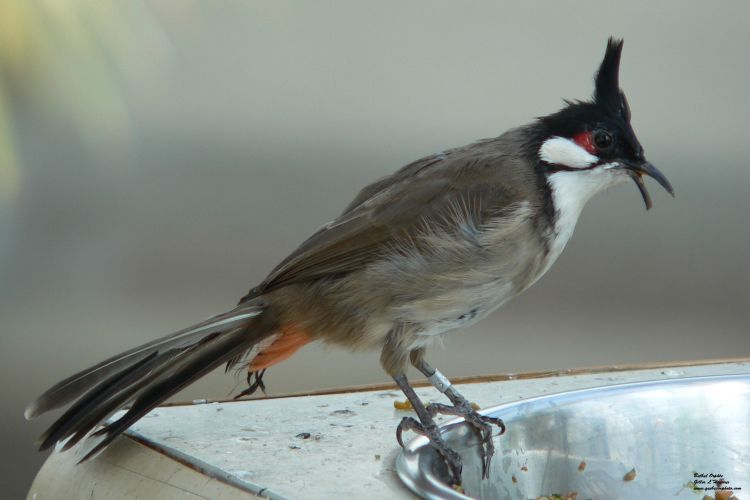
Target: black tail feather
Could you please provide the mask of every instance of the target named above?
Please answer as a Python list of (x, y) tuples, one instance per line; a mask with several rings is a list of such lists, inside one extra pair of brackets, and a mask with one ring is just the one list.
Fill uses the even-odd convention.
[(224, 363), (233, 356), (240, 354), (251, 347), (247, 342), (246, 332), (242, 328), (219, 336), (207, 342), (180, 359), (175, 361), (173, 366), (166, 370), (157, 378), (147, 385), (137, 396), (133, 404), (122, 417), (95, 432), (93, 436), (106, 436), (82, 458), (80, 463), (95, 455), (131, 425), (160, 403), (202, 376)]
[(209, 335), (234, 328), (249, 321), (264, 310), (264, 306), (253, 303), (245, 303), (229, 312), (214, 316), (200, 323), (166, 336), (139, 346), (107, 359), (90, 368), (65, 379), (48, 390), (28, 406), (25, 412), (26, 419), (30, 419), (51, 410), (62, 407), (80, 397), (104, 378), (128, 368), (141, 361), (155, 351), (162, 352), (168, 349), (189, 347)]
[[(180, 354), (178, 350), (170, 350), (155, 356), (148, 362), (131, 371), (123, 371), (122, 378), (118, 380), (117, 375), (111, 377), (113, 383), (107, 388), (103, 382), (103, 390), (100, 398), (94, 398), (84, 407), (83, 398), (81, 402), (81, 408), (75, 413), (71, 412), (79, 403), (72, 407), (70, 416), (63, 415), (59, 420), (63, 422), (65, 433), (58, 432), (55, 440), (49, 439), (44, 444), (52, 445), (56, 442), (67, 440), (62, 450), (67, 450), (76, 444), (82, 439), (95, 427), (103, 422), (111, 415), (131, 401), (136, 393), (149, 383), (152, 377), (161, 371), (165, 370), (168, 365), (166, 361)], [(88, 393), (84, 398), (88, 397)]]
[[(69, 378), (47, 391), (27, 409), (27, 416), (34, 416), (74, 400), (72, 405), (40, 438), (40, 450), (47, 449), (60, 442), (65, 442), (63, 450), (69, 449), (87, 436), (103, 437), (81, 461), (85, 460), (96, 454), (143, 415), (189, 384), (227, 361), (242, 359), (244, 353), (274, 332), (276, 324), (263, 312), (265, 307), (246, 303), (231, 312), (213, 318), (195, 326), (123, 353)], [(92, 430), (128, 404), (132, 404), (123, 416), (92, 434)]]
[(122, 371), (115, 374), (106, 379), (87, 393), (54, 422), (40, 438), (39, 450), (41, 451), (49, 448), (56, 443), (77, 432), (77, 427), (81, 425), (85, 419), (99, 418), (98, 413), (94, 411), (97, 407), (101, 408), (104, 401), (115, 393), (129, 386), (142, 377), (145, 371), (151, 369), (154, 359), (159, 357), (158, 353), (154, 352), (147, 357)]

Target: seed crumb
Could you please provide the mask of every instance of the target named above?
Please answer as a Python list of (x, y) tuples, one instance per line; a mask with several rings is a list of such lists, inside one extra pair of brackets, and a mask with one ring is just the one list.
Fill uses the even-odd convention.
[(634, 480), (636, 477), (636, 472), (635, 468), (632, 468), (629, 472), (624, 475), (623, 480), (623, 481), (628, 482)]
[(410, 401), (406, 400), (404, 401), (395, 401), (394, 400), (393, 405), (395, 409), (405, 411), (409, 411), (413, 410), (413, 407)]

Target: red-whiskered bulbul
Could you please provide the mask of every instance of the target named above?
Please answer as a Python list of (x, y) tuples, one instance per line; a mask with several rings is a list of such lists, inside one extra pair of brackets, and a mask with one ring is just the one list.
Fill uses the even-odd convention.
[[(92, 446), (85, 459), (98, 452), (143, 415), (187, 385), (221, 365), (247, 367), (249, 386), (241, 396), (262, 388), (265, 369), (284, 360), (306, 344), (317, 340), (351, 349), (381, 349), (381, 364), (409, 399), (419, 420), (406, 416), (396, 430), (399, 443), (404, 429), (425, 434), (447, 463), (452, 483), (460, 482), (461, 458), (446, 446), (433, 419), (437, 412), (463, 416), (481, 435), (485, 476), (494, 450), (491, 424), (504, 429), (503, 422), (479, 415), (443, 375), (424, 360), (425, 349), (445, 333), (474, 324), (533, 284), (553, 265), (571, 236), (583, 206), (596, 193), (631, 178), (635, 182), (648, 209), (652, 205), (642, 177), (651, 176), (672, 195), (673, 190), (665, 176), (645, 159), (644, 152), (630, 124), (630, 109), (618, 82), (622, 41), (610, 39), (595, 79), (595, 92), (592, 100), (568, 102), (563, 109), (499, 136), (425, 157), (364, 188), (341, 215), (315, 232), (228, 312), (106, 360), (55, 385), (26, 408), (27, 419), (69, 404), (69, 408), (40, 438), (41, 450), (63, 441), (65, 450), (91, 434)], [(422, 404), (404, 374), (411, 363), (453, 404)], [(117, 419), (105, 424), (105, 420), (124, 406), (130, 409)]]

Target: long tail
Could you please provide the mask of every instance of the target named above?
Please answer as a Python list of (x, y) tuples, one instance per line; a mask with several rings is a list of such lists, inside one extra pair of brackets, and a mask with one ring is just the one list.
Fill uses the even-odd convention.
[(43, 450), (65, 440), (64, 449), (72, 447), (113, 414), (124, 407), (131, 405), (125, 414), (92, 434), (100, 439), (81, 461), (85, 461), (100, 451), (137, 420), (175, 393), (222, 364), (235, 362), (254, 346), (273, 333), (275, 327), (265, 312), (265, 305), (246, 303), (226, 313), (215, 316), (201, 323), (117, 355), (64, 380), (48, 390), (26, 408), (25, 417), (30, 419), (48, 411), (73, 403), (67, 411), (39, 438), (39, 449)]

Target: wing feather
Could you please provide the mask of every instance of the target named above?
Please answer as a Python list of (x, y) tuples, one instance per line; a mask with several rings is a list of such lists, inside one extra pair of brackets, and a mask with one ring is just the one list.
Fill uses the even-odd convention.
[(489, 153), (468, 149), (469, 153), (462, 150), (454, 150), (420, 160), (365, 188), (339, 217), (317, 231), (275, 268), (261, 286), (254, 290), (248, 297), (291, 283), (317, 279), (326, 276), (345, 274), (361, 268), (381, 256), (382, 252), (391, 249), (398, 238), (417, 233), (424, 227), (425, 221), (450, 220), (449, 211), (454, 210), (457, 198), (466, 206), (480, 208), (479, 220), (496, 216), (522, 195), (515, 191), (509, 164), (518, 164), (495, 151)]

